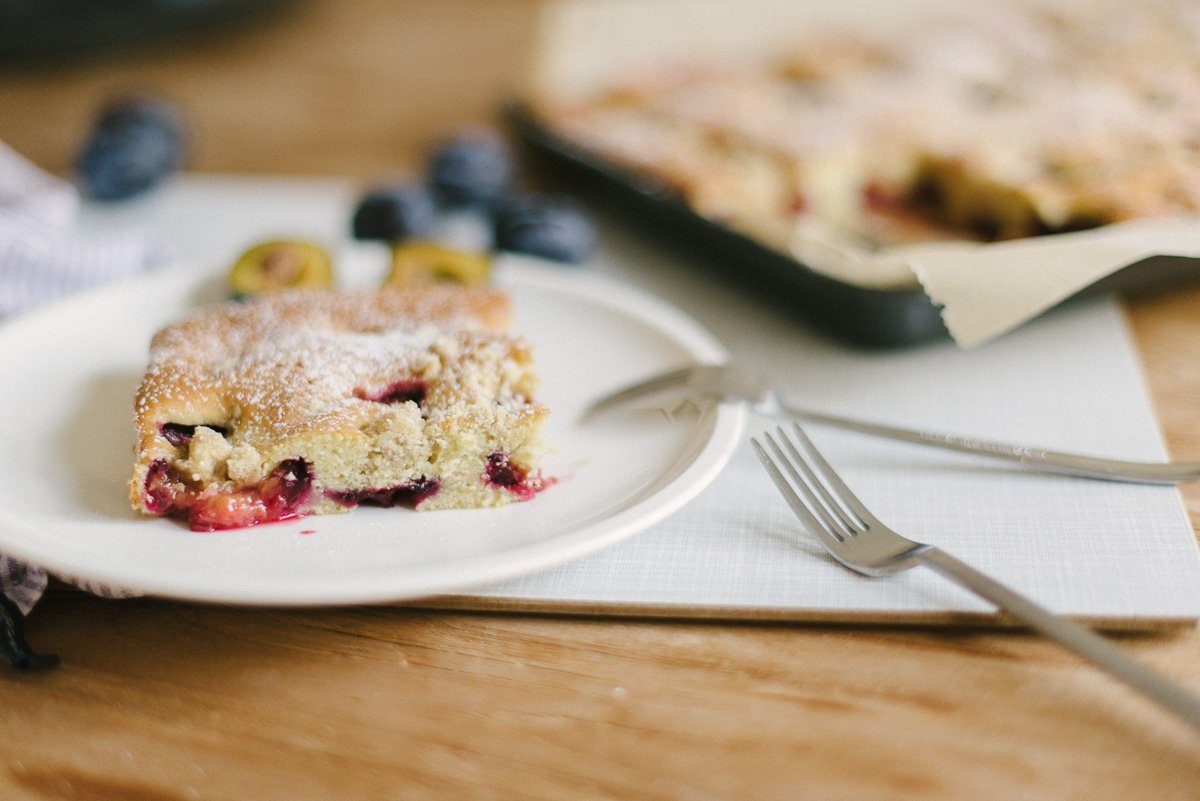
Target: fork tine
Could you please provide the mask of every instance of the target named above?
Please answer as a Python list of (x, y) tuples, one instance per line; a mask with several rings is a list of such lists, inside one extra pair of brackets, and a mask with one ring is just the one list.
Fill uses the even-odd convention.
[[(829, 529), (818, 520), (808, 508), (780, 469), (774, 459), (756, 438), (751, 438), (751, 443), (758, 458), (790, 507), (810, 533), (815, 534), (825, 547), (831, 550), (836, 549), (842, 540), (834, 531)], [(769, 433), (766, 437), (770, 440)]]
[(830, 513), (837, 518), (847, 536), (855, 536), (865, 527), (864, 523), (839, 500), (817, 474), (806, 458), (798, 450), (782, 427), (777, 427), (776, 430), (780, 439), (790, 454), (791, 460), (803, 472), (807, 482), (817, 493)]
[[(799, 458), (791, 458), (779, 444), (776, 438), (765, 432), (764, 437), (792, 479), (793, 485), (806, 501), (809, 508), (840, 541), (857, 533), (837, 518), (830, 507), (837, 505), (825, 502), (813, 486), (820, 486), (810, 468)], [(784, 437), (783, 430), (776, 428), (779, 438)]]
[(592, 402), (584, 411), (582, 417), (585, 419), (606, 410), (675, 386), (684, 385), (700, 370), (709, 369), (710, 365), (691, 365), (688, 366), (647, 377), (612, 392)]
[(827, 484), (836, 492), (844, 505), (856, 515), (861, 526), (868, 529), (873, 525), (881, 525), (877, 519), (845, 483), (829, 464), (797, 422), (790, 426), (796, 438), (808, 456), (808, 461), (815, 465)]

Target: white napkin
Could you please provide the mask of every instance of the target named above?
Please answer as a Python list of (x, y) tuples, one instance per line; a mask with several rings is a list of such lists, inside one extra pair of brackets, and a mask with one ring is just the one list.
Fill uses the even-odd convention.
[[(0, 142), (0, 319), (36, 307), (62, 296), (150, 269), (163, 261), (163, 255), (156, 244), (141, 234), (116, 232), (102, 236), (81, 236), (74, 226), (81, 199), (73, 186), (43, 171)], [(41, 569), (23, 564), (0, 554), (0, 590), (26, 615), (45, 591), (47, 576)]]
[(82, 237), (72, 228), (81, 201), (73, 186), (44, 172), (0, 142), (0, 318), (43, 304), (61, 296), (146, 270), (163, 260), (155, 245), (143, 235), (118, 232), (101, 237)]

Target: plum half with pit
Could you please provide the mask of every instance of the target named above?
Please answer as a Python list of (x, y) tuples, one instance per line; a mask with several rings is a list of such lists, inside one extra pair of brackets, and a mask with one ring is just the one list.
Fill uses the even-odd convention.
[(491, 260), (487, 255), (459, 250), (431, 242), (416, 241), (397, 245), (393, 248), (391, 268), (385, 282), (385, 286), (394, 287), (443, 282), (470, 284), (486, 284), (490, 275)]
[(246, 298), (280, 291), (284, 289), (304, 287), (327, 289), (333, 285), (333, 270), (331, 256), (321, 247), (312, 243), (296, 241), (271, 241), (256, 245), (247, 250), (237, 259), (229, 275), (230, 287), (235, 298)]

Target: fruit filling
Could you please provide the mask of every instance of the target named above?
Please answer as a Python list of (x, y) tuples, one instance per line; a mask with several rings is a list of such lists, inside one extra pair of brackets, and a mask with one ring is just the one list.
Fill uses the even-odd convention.
[(513, 493), (521, 500), (528, 500), (547, 486), (540, 473), (530, 476), (528, 470), (522, 466), (511, 462), (507, 453), (493, 452), (487, 459), (484, 469), (484, 479), (490, 485), (503, 488)]
[[(165, 423), (160, 426), (160, 434), (175, 447), (181, 447), (191, 442), (198, 425), (189, 425), (174, 423)], [(204, 426), (224, 436), (228, 436), (228, 431), (223, 427), (206, 423)]]
[(258, 484), (236, 490), (215, 490), (202, 491), (164, 459), (159, 459), (152, 464), (147, 475), (144, 500), (146, 509), (156, 515), (186, 518), (194, 531), (209, 531), (250, 526), (297, 517), (305, 513), (312, 489), (313, 476), (309, 464), (301, 459), (284, 460)]
[(887, 187), (878, 182), (873, 181), (866, 184), (861, 191), (861, 200), (864, 208), (876, 213), (889, 213), (894, 212), (904, 204), (904, 196), (893, 188)]
[(327, 490), (324, 495), (343, 507), (350, 508), (365, 503), (388, 508), (395, 506), (416, 507), (423, 501), (437, 494), (441, 486), (439, 481), (434, 478), (421, 477), (393, 487), (375, 489), (335, 491)]
[(423, 404), (428, 391), (428, 383), (422, 379), (405, 379), (393, 383), (376, 392), (368, 392), (362, 389), (355, 390), (355, 396), (361, 399), (386, 404), (398, 404), (411, 401), (419, 405)]

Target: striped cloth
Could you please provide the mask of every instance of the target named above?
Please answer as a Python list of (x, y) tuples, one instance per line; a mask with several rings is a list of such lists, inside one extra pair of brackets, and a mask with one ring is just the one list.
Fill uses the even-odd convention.
[(41, 305), (62, 296), (149, 269), (162, 259), (157, 248), (145, 236), (115, 231), (102, 237), (82, 237), (72, 229), (80, 200), (73, 186), (42, 171), (0, 142), (0, 318)]
[[(81, 199), (72, 185), (44, 172), (0, 142), (0, 320), (51, 301), (62, 296), (151, 269), (162, 261), (161, 250), (145, 236), (116, 231), (100, 237), (82, 237), (74, 226)], [(0, 554), (0, 591), (26, 615), (40, 598), (47, 584), (46, 572)]]

